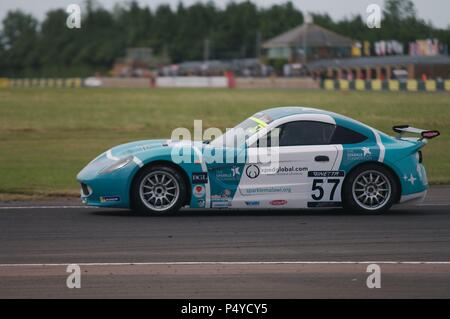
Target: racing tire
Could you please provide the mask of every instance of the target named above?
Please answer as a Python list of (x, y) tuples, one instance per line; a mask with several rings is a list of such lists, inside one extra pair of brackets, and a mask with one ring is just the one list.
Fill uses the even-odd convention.
[(349, 173), (344, 183), (342, 195), (344, 208), (368, 214), (380, 214), (389, 210), (396, 201), (400, 190), (394, 174), (387, 168), (381, 165), (375, 164), (366, 164), (358, 167)]
[(135, 178), (131, 187), (130, 197), (133, 210), (138, 213), (150, 215), (163, 215), (177, 212), (186, 202), (187, 190), (183, 177), (179, 171), (169, 166), (159, 164), (146, 167), (139, 171)]

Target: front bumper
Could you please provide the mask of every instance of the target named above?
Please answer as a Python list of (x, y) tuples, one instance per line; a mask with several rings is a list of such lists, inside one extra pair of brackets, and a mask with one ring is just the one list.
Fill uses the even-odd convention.
[(98, 174), (101, 169), (114, 163), (115, 162), (107, 158), (103, 158), (89, 164), (77, 175), (77, 179), (81, 186), (81, 199), (84, 204), (91, 206), (109, 207), (126, 208), (130, 207), (129, 191), (132, 177), (139, 167), (136, 163), (132, 162), (126, 166), (113, 172), (104, 174)]

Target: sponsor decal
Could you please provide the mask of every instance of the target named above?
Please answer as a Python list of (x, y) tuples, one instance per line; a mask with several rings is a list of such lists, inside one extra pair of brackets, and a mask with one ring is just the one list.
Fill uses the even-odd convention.
[(192, 173), (192, 183), (195, 184), (204, 184), (208, 183), (208, 173), (206, 172), (203, 172), (199, 173)]
[(288, 166), (278, 166), (280, 165), (272, 166), (265, 166), (259, 167), (253, 164), (248, 166), (246, 170), (246, 174), (250, 179), (254, 179), (260, 175), (302, 175), (303, 173), (308, 171), (308, 167)]
[(231, 201), (227, 200), (220, 200), (218, 201), (213, 201), (211, 204), (212, 207), (215, 208), (226, 208), (231, 207)]
[(279, 199), (280, 200), (273, 200), (269, 202), (270, 205), (275, 206), (283, 206), (287, 204), (288, 202), (287, 200), (283, 200)]
[(225, 189), (222, 194), (217, 194), (211, 195), (211, 199), (214, 200), (229, 200), (231, 195), (231, 190), (229, 189)]
[(274, 186), (272, 187), (258, 187), (256, 188), (244, 189), (244, 192), (247, 194), (263, 194), (282, 193), (291, 193), (292, 191), (293, 190), (289, 187), (278, 187)]
[(367, 147), (362, 147), (363, 154), (364, 158), (366, 156), (370, 156), (371, 154), (371, 152), (369, 148)]
[(229, 189), (225, 189), (222, 194), (219, 195), (215, 195), (211, 196), (211, 207), (216, 208), (223, 208), (230, 207), (232, 202), (231, 194), (231, 190)]
[(312, 171), (308, 172), (308, 177), (320, 177), (324, 178), (331, 177), (343, 177), (345, 176), (345, 172), (343, 171)]
[(141, 148), (141, 151), (146, 151), (155, 147), (154, 145), (150, 144), (146, 145), (143, 145), (139, 148)]
[(120, 201), (120, 197), (118, 196), (102, 196), (100, 197), (100, 201), (101, 203), (110, 202), (118, 202)]
[(216, 178), (222, 181), (239, 181), (241, 174), (241, 170), (240, 172), (241, 167), (237, 166), (234, 166), (230, 168), (225, 170), (218, 170), (216, 173)]
[(251, 165), (249, 165), (246, 169), (246, 174), (250, 179), (254, 179), (258, 177), (260, 173), (260, 170), (258, 166), (253, 164)]
[(346, 152), (346, 156), (348, 160), (357, 160), (368, 159), (372, 159), (372, 156), (371, 149), (367, 147), (362, 147), (360, 150), (356, 149), (351, 149)]
[(206, 191), (204, 186), (202, 185), (195, 185), (193, 189), (193, 194), (196, 198), (200, 198), (205, 196)]
[(235, 166), (231, 168), (232, 176), (235, 177), (242, 174), (240, 172), (240, 167)]
[(308, 167), (299, 167), (295, 166), (291, 165), (293, 166), (281, 166), (265, 167), (261, 167), (261, 174), (268, 175), (302, 175), (303, 173), (308, 171)]
[(197, 201), (198, 207), (203, 208), (205, 207), (205, 200), (203, 199), (198, 199)]
[(253, 207), (255, 207), (260, 206), (260, 202), (258, 201), (245, 201), (246, 206)]

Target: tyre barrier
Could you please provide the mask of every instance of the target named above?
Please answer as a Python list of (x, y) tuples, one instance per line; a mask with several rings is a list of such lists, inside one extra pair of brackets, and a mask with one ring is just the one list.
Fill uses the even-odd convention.
[(0, 88), (34, 88), (38, 87), (43, 88), (78, 88), (83, 86), (83, 79), (79, 78), (30, 78), (16, 79), (0, 78)]
[(425, 81), (419, 80), (406, 80), (404, 81), (394, 80), (325, 80), (321, 84), (321, 88), (327, 90), (334, 90), (347, 91), (351, 90), (358, 91), (390, 91), (394, 92), (398, 91), (417, 92), (432, 92), (443, 91), (450, 92), (450, 80), (429, 80)]

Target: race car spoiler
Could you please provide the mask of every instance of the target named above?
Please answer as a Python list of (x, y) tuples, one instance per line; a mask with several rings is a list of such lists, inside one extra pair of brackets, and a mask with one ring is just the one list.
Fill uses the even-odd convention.
[(399, 137), (400, 139), (403, 135), (405, 133), (420, 134), (421, 138), (420, 140), (427, 139), (431, 139), (436, 137), (440, 135), (440, 132), (436, 130), (425, 130), (417, 128), (412, 127), (408, 125), (395, 125), (397, 126), (393, 126), (393, 130), (399, 134), (398, 138)]

